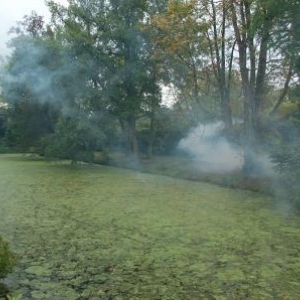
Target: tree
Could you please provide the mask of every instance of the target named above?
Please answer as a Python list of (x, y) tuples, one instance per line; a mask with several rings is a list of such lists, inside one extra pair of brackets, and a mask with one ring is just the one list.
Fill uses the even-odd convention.
[[(204, 1), (202, 9), (206, 11), (208, 16), (210, 16), (210, 20), (207, 21), (208, 27), (207, 26), (206, 36), (210, 52), (210, 58), (214, 76), (216, 80), (220, 98), (221, 100), (221, 118), (225, 125), (227, 131), (231, 131), (232, 121), (232, 113), (230, 103), (230, 96), (232, 73), (232, 69), (234, 54), (234, 50), (236, 41), (232, 39), (230, 32), (228, 29), (227, 4), (225, 0), (220, 1), (218, 5), (212, 0), (208, 1)], [(229, 48), (225, 46), (229, 44)], [(220, 30), (217, 28), (220, 27)]]
[(241, 78), (243, 95), (243, 110), (244, 132), (244, 139), (243, 143), (245, 152), (244, 159), (245, 160), (244, 169), (246, 173), (251, 173), (255, 169), (255, 165), (253, 156), (258, 140), (258, 134), (261, 123), (263, 104), (263, 100), (266, 95), (267, 71), (268, 50), (271, 48), (271, 35), (275, 22), (275, 17), (274, 12), (270, 7), (268, 1), (255, 1), (241, 0), (239, 1), (228, 1), (228, 6), (230, 14), (230, 18), (234, 32), (238, 53), (238, 65)]
[(154, 24), (158, 32), (156, 42), (158, 46), (158, 53), (164, 56), (167, 63), (166, 67), (169, 71), (172, 70), (171, 77), (171, 81), (181, 93), (184, 100), (188, 97), (192, 98), (191, 105), (194, 101), (193, 109), (197, 108), (198, 120), (209, 119), (213, 117), (223, 120), (228, 132), (232, 125), (232, 116), (230, 100), (231, 96), (230, 93), (233, 69), (233, 56), (235, 43), (230, 33), (226, 2), (221, 0), (218, 4), (214, 1), (202, 1), (198, 3), (195, 1), (170, 1), (167, 12), (154, 18)]
[(152, 37), (156, 46), (154, 55), (159, 62), (163, 80), (165, 84), (172, 84), (178, 92), (183, 101), (188, 101), (189, 105), (198, 113), (196, 117), (199, 121), (199, 116), (212, 115), (210, 103), (204, 103), (203, 88), (200, 81), (201, 71), (205, 64), (203, 57), (208, 53), (207, 45), (202, 44), (203, 28), (205, 25), (197, 23), (197, 18), (196, 5), (195, 1), (169, 1), (167, 11), (152, 17), (152, 26), (154, 33)]
[(42, 18), (33, 13), (30, 17), (25, 16), (24, 21), (20, 23), (22, 27), (13, 29), (18, 35), (11, 41), (10, 45), (14, 50), (8, 63), (2, 80), (3, 96), (8, 105), (8, 117), (6, 134), (6, 138), (10, 145), (22, 151), (26, 151), (31, 147), (39, 148), (40, 139), (49, 134), (53, 133), (58, 119), (60, 115), (76, 115), (76, 110), (88, 110), (88, 102), (92, 94), (87, 84), (86, 67), (83, 65), (74, 61), (69, 49), (63, 43), (59, 36), (54, 33), (49, 26), (44, 30)]
[[(55, 120), (57, 115), (55, 106), (48, 105), (50, 100), (54, 100), (55, 96), (51, 91), (52, 72), (56, 65), (58, 56), (57, 45), (43, 38), (42, 19), (34, 13), (30, 16), (24, 16), (24, 22), (20, 23), (22, 27), (15, 28), (14, 32), (18, 34), (9, 44), (14, 50), (4, 71), (1, 81), (3, 98), (7, 106), (6, 139), (9, 145), (20, 150), (25, 151), (32, 146), (37, 146), (39, 138), (45, 134), (53, 131)], [(27, 29), (24, 32), (23, 28)]]
[(300, 52), (300, 32), (299, 28), (300, 24), (298, 16), (300, 12), (299, 6), (300, 2), (297, 0), (288, 1), (284, 0), (278, 1), (270, 1), (269, 4), (276, 18), (276, 22), (272, 36), (272, 47), (277, 50), (282, 58), (283, 65), (285, 66), (284, 71), (284, 75), (285, 81), (280, 95), (278, 99), (275, 103), (269, 115), (273, 118), (277, 113), (279, 108), (286, 98), (288, 94), (290, 83), (296, 81), (295, 78), (299, 74), (300, 66), (299, 62)]
[(280, 55), (275, 46), (273, 34), (279, 26), (278, 13), (274, 6), (276, 1), (246, 0), (227, 0), (217, 1), (208, 0), (200, 2), (192, 1), (170, 1), (167, 11), (154, 18), (153, 24), (157, 31), (156, 43), (158, 48), (157, 52), (165, 57), (165, 67), (169, 73), (169, 79), (185, 97), (190, 94), (197, 102), (200, 109), (199, 115), (201, 120), (205, 119), (207, 103), (214, 103), (213, 99), (218, 97), (219, 101), (214, 109), (210, 107), (209, 111), (213, 111), (216, 118), (223, 120), (228, 130), (232, 124), (232, 91), (234, 81), (241, 84), (243, 113), (237, 116), (243, 120), (243, 131), (241, 135), (244, 139), (240, 142), (244, 147), (245, 159), (244, 171), (250, 174), (255, 168), (253, 153), (255, 153), (262, 137), (259, 134), (265, 112), (265, 101), (267, 97), (269, 82), (276, 86), (282, 81), (283, 88), (278, 100), (274, 105), (273, 111), (275, 112), (284, 100), (294, 71), (291, 62), (292, 55)]
[(141, 1), (131, 0), (126, 2), (117, 0), (105, 1), (93, 1), (86, 6), (86, 1), (72, 0), (68, 8), (59, 7), (53, 2), (48, 3), (50, 7), (52, 14), (65, 38), (66, 42), (72, 51), (75, 59), (89, 65), (86, 70), (87, 82), (91, 87), (94, 96), (90, 103), (90, 110), (97, 110), (102, 106), (118, 119), (123, 132), (127, 153), (137, 155), (138, 147), (136, 128), (137, 119), (145, 113), (143, 107), (150, 95), (156, 95), (158, 87), (155, 80), (153, 63), (151, 61), (151, 46), (143, 29), (147, 21), (147, 15), (150, 11), (149, 1)]
[[(278, 111), (279, 106), (284, 102), (286, 94), (290, 100), (296, 104), (293, 113), (289, 113), (287, 118), (281, 121), (281, 125), (284, 129), (280, 131), (280, 140), (273, 151), (272, 156), (272, 161), (276, 164), (277, 170), (280, 176), (277, 185), (277, 193), (282, 201), (287, 201), (299, 210), (300, 206), (300, 191), (299, 187), (300, 171), (300, 158), (299, 154), (300, 132), (299, 96), (300, 44), (300, 24), (299, 20), (300, 6), (300, 2), (297, 0), (286, 1), (286, 0), (270, 1), (270, 6), (276, 14), (277, 21), (273, 36), (273, 42), (274, 48), (279, 49), (281, 55), (288, 64), (288, 71), (284, 87), (278, 100), (272, 110), (270, 115), (274, 116)], [(293, 79), (294, 86), (289, 91), (289, 82)]]

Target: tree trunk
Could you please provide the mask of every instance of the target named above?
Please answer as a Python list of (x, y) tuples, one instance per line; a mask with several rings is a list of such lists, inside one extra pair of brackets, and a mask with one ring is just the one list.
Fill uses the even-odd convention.
[[(242, 83), (243, 96), (244, 132), (242, 144), (244, 149), (244, 165), (243, 169), (245, 173), (251, 173), (253, 168), (254, 163), (252, 154), (254, 150), (255, 144), (255, 114), (254, 91), (250, 88), (253, 87), (253, 69), (250, 70), (251, 77), (249, 80), (249, 72), (247, 64), (247, 27), (249, 27), (246, 22), (248, 17), (244, 10), (244, 1), (241, 0), (239, 3), (239, 9), (242, 29), (239, 27), (238, 22), (237, 14), (235, 6), (233, 2), (231, 2), (230, 7), (233, 27), (238, 47), (239, 59), (239, 65)], [(252, 61), (250, 64), (251, 68), (253, 68), (253, 64), (256, 64)], [(253, 59), (253, 53), (250, 54), (251, 58)], [(254, 49), (250, 49), (250, 51), (254, 51)], [(251, 45), (251, 39), (250, 42)]]
[[(263, 97), (265, 81), (267, 64), (267, 57), (268, 45), (270, 38), (270, 34), (271, 22), (270, 20), (266, 20), (263, 26), (262, 38), (261, 38), (259, 55), (258, 62), (257, 74), (256, 76), (254, 102), (255, 100), (255, 124), (256, 128), (260, 128), (261, 119), (262, 111), (261, 113)], [(264, 7), (264, 15), (266, 16), (267, 13)]]
[(148, 158), (152, 158), (153, 154), (153, 147), (155, 136), (155, 116), (154, 107), (155, 105), (153, 99), (151, 103), (150, 121), (150, 133), (148, 146), (147, 153)]
[(124, 145), (124, 149), (127, 156), (128, 155), (130, 154), (130, 147), (129, 140), (128, 135), (129, 137), (128, 131), (128, 127), (125, 121), (120, 118), (119, 117), (119, 121), (122, 131), (122, 141)]
[[(225, 125), (226, 130), (230, 131), (232, 126), (232, 114), (230, 104), (230, 94), (228, 88), (231, 86), (226, 84), (226, 65), (225, 44), (226, 22), (226, 5), (224, 0), (222, 2), (222, 16), (221, 45), (221, 49), (220, 51), (218, 38), (217, 19), (217, 15), (215, 5), (215, 1), (211, 0), (212, 14), (213, 22), (214, 44), (213, 42), (214, 47), (210, 45), (211, 49), (214, 48), (215, 55), (216, 59), (216, 64), (213, 64), (216, 69), (215, 74), (218, 84), (219, 93), (221, 101), (221, 117)], [(212, 53), (212, 61), (214, 55)]]
[(136, 119), (134, 115), (132, 115), (127, 119), (128, 137), (129, 150), (130, 152), (128, 153), (136, 157), (138, 156), (138, 142), (136, 132)]
[(123, 135), (123, 141), (126, 155), (132, 156), (130, 155), (138, 156), (138, 144), (136, 132), (136, 120), (134, 116), (132, 115), (125, 120), (121, 119), (119, 119), (119, 123), (120, 123)]

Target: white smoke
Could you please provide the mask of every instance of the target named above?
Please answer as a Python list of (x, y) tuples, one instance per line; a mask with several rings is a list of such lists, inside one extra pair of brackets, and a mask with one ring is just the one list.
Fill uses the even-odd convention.
[[(195, 166), (200, 172), (219, 173), (227, 173), (241, 170), (244, 163), (244, 152), (242, 148), (228, 141), (221, 133), (224, 128), (224, 124), (221, 122), (217, 122), (204, 125), (201, 124), (191, 130), (186, 138), (181, 140), (177, 149), (191, 156), (195, 161)], [(262, 176), (275, 177), (274, 165), (266, 153), (261, 152), (253, 154), (255, 165), (257, 175)]]
[(232, 144), (224, 137), (220, 136), (220, 132), (224, 127), (222, 122), (215, 122), (215, 123), (203, 125), (202, 124), (191, 130), (187, 137), (181, 140), (178, 146), (178, 149), (192, 156), (197, 162), (197, 168), (204, 172), (229, 172), (239, 170), (242, 168), (243, 162), (243, 152), (241, 148)]

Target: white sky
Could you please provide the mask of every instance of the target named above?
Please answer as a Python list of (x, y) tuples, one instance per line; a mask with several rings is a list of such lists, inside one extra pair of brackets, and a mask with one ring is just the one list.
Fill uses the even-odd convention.
[[(38, 14), (46, 17), (46, 20), (49, 19), (49, 13), (44, 0), (0, 0), (0, 56), (4, 57), (8, 55), (11, 51), (5, 46), (10, 39), (10, 37), (7, 33), (11, 27), (15, 26), (16, 22), (22, 20), (24, 15), (29, 15), (34, 9)], [(56, 2), (65, 3), (68, 1), (66, 0), (56, 0)]]
[[(30, 15), (31, 11), (36, 11), (38, 15), (45, 16), (45, 21), (49, 21), (50, 15), (48, 9), (45, 4), (45, 0), (0, 0), (0, 67), (3, 62), (1, 59), (7, 57), (10, 53), (11, 50), (6, 46), (8, 41), (13, 37), (7, 33), (11, 27), (15, 26), (17, 21), (21, 21), (24, 15)], [(169, 87), (163, 86), (163, 103), (169, 106), (173, 103), (175, 98), (173, 89)], [(55, 0), (55, 2), (67, 5), (68, 0)]]

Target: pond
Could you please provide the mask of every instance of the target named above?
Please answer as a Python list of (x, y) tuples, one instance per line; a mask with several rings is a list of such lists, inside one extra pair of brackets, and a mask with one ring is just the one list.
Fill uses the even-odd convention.
[(7, 240), (18, 257), (17, 265), (6, 281), (10, 286), (13, 295), (26, 299), (217, 299), (300, 299), (300, 221), (298, 216), (288, 216), (277, 209), (274, 199), (258, 193), (223, 188), (209, 184), (194, 182), (103, 166), (83, 165), (73, 168), (65, 163), (51, 163), (15, 155), (0, 155), (0, 234)]

